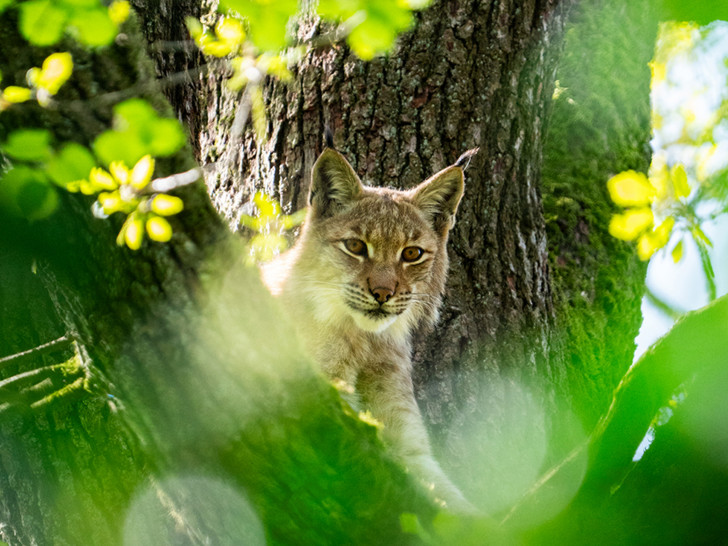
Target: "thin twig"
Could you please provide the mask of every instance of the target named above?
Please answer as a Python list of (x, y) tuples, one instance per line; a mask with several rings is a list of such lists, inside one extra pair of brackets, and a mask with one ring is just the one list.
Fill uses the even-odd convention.
[(0, 358), (0, 367), (15, 360), (22, 358), (26, 356), (42, 354), (53, 350), (59, 345), (72, 342), (67, 336), (63, 336), (57, 339), (28, 350)]
[(668, 303), (655, 294), (650, 288), (647, 288), (645, 294), (646, 297), (650, 303), (672, 320), (676, 320), (683, 316), (685, 312)]

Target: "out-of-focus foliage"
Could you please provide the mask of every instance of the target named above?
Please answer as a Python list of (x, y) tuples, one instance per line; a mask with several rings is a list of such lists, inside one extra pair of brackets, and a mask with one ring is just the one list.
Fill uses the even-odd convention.
[(0, 12), (12, 6), (17, 8), (19, 15), (19, 28), (23, 36), (34, 46), (50, 46), (58, 43), (66, 33), (86, 46), (105, 46), (111, 44), (118, 32), (120, 26), (128, 17), (131, 10), (127, 1), (115, 0), (108, 7), (98, 0), (31, 0), (23, 2), (6, 1), (0, 2)]
[(652, 63), (652, 93), (653, 159), (647, 175), (631, 171), (620, 173), (608, 181), (608, 188), (613, 201), (627, 210), (611, 218), (610, 234), (627, 241), (637, 241), (637, 252), (642, 260), (648, 260), (658, 250), (668, 246), (674, 261), (682, 259), (686, 238), (691, 239), (700, 251), (708, 284), (712, 285), (713, 272), (707, 250), (713, 243), (706, 235), (702, 226), (728, 210), (728, 26), (718, 22), (702, 29), (693, 23), (662, 23), (654, 59)]
[(249, 251), (247, 259), (247, 263), (251, 265), (267, 262), (288, 248), (289, 242), (284, 234), (303, 222), (306, 213), (305, 208), (291, 215), (282, 214), (279, 203), (261, 192), (257, 192), (254, 197), (254, 202), (258, 210), (258, 216), (242, 215), (240, 221), (242, 225), (255, 232), (248, 245)]
[(40, 68), (36, 67), (31, 68), (27, 71), (26, 78), (30, 87), (14, 86), (9, 86), (4, 89), (0, 90), (0, 112), (15, 104), (19, 104), (35, 98), (41, 106), (48, 106), (51, 102), (52, 96), (56, 94), (71, 75), (73, 68), (73, 61), (69, 52), (53, 53), (45, 59)]
[(94, 152), (105, 165), (109, 165), (114, 161), (121, 161), (128, 165), (135, 165), (144, 155), (150, 155), (156, 157), (167, 157), (178, 151), (186, 142), (185, 132), (178, 120), (171, 118), (165, 118), (160, 116), (149, 103), (141, 99), (130, 99), (114, 106), (113, 128), (99, 135), (93, 143)]
[[(296, 40), (290, 31), (295, 27), (290, 23), (299, 11), (298, 1), (294, 0), (271, 2), (260, 0), (222, 0), (220, 6), (223, 16), (207, 25), (191, 16), (186, 21), (190, 35), (204, 54), (220, 58), (232, 56), (229, 63), (234, 75), (227, 81), (231, 90), (245, 90), (241, 104), (250, 113), (257, 139), (262, 142), (266, 139), (267, 123), (261, 85), (267, 75), (286, 81), (291, 77), (290, 69), (315, 43), (294, 44)], [(366, 60), (385, 53), (392, 47), (397, 36), (413, 23), (413, 11), (428, 6), (429, 0), (400, 0), (393, 2), (386, 0), (324, 0), (317, 4), (317, 14), (325, 20), (338, 24), (328, 41), (344, 35), (354, 54)]]

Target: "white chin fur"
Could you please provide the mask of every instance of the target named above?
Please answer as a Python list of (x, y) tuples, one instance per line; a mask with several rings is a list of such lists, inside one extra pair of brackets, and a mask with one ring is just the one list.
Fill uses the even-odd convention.
[(396, 321), (397, 317), (395, 314), (384, 318), (376, 319), (368, 317), (357, 311), (353, 311), (351, 314), (356, 325), (363, 330), (374, 333), (378, 333), (382, 332), (390, 326)]

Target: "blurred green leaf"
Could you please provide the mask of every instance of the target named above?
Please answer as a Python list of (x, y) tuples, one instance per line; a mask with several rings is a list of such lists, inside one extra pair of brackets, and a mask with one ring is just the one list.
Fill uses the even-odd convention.
[(130, 99), (118, 104), (114, 108), (114, 125), (115, 129), (120, 130), (138, 126), (148, 122), (158, 117), (157, 113), (149, 103), (142, 99)]
[(89, 150), (80, 144), (74, 143), (68, 143), (62, 148), (60, 152), (51, 158), (48, 162), (46, 170), (52, 181), (57, 184), (64, 187), (70, 182), (73, 182), (87, 178), (91, 170), (95, 165), (95, 159)]
[(0, 13), (6, 9), (8, 7), (13, 4), (14, 0), (0, 0)]
[(30, 220), (38, 220), (47, 217), (57, 208), (58, 198), (56, 191), (49, 183), (43, 171), (26, 166), (21, 165), (8, 170), (0, 179), (0, 205), (14, 215), (21, 216)]
[(9, 136), (7, 141), (2, 147), (3, 151), (13, 159), (25, 161), (44, 161), (50, 158), (52, 154), (50, 143), (51, 136), (49, 131), (40, 129), (23, 129), (12, 132)]
[(35, 46), (48, 46), (56, 43), (62, 38), (68, 14), (65, 10), (57, 6), (49, 0), (33, 0), (20, 4), (20, 21), (19, 28), (24, 37)]
[(79, 41), (90, 46), (103, 46), (112, 43), (117, 34), (118, 30), (116, 26), (110, 18), (107, 10), (100, 7), (93, 9), (84, 10), (75, 12), (69, 24), (77, 29)]
[(71, 8), (93, 8), (99, 6), (99, 0), (59, 0), (59, 3), (63, 4)]
[(181, 125), (178, 120), (171, 118), (159, 118), (150, 123), (150, 128), (149, 153), (156, 157), (162, 157), (171, 155), (181, 148), (186, 143), (186, 135)]
[(724, 20), (728, 21), (728, 3), (724, 0), (702, 0), (695, 2), (687, 2), (683, 0), (663, 0), (663, 20), (688, 21), (693, 21), (701, 25), (706, 25), (716, 20)]
[(285, 47), (287, 43), (286, 29), (289, 19), (298, 12), (298, 2), (294, 0), (261, 1), (251, 0), (221, 0), (221, 7), (233, 10), (249, 20), (250, 26), (250, 38), (261, 50), (275, 51)]
[(131, 99), (119, 104), (114, 107), (114, 128), (99, 135), (93, 145), (94, 153), (107, 165), (115, 160), (122, 160), (128, 166), (132, 166), (142, 157), (147, 154), (157, 157), (169, 156), (179, 150), (186, 143), (186, 133), (177, 119), (160, 117), (150, 104), (141, 99)]
[(147, 153), (146, 148), (141, 140), (135, 132), (131, 131), (117, 131), (111, 130), (103, 133), (97, 137), (93, 144), (93, 148), (95, 153), (103, 163), (107, 165), (116, 160), (122, 160), (127, 166), (133, 165), (142, 157)]

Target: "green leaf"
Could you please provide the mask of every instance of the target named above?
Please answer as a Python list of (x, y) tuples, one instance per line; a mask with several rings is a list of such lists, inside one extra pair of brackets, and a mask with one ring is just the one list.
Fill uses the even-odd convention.
[(686, 2), (683, 0), (663, 0), (663, 13), (662, 20), (693, 21), (701, 25), (706, 25), (716, 20), (728, 20), (728, 3), (724, 0), (701, 0), (698, 2)]
[(8, 155), (14, 159), (24, 161), (44, 161), (51, 157), (52, 151), (50, 144), (50, 140), (51, 136), (49, 131), (41, 129), (21, 129), (10, 134), (7, 141), (2, 147), (3, 151)]
[(67, 143), (58, 154), (51, 158), (47, 165), (46, 171), (53, 182), (63, 187), (69, 183), (88, 178), (91, 169), (96, 165), (94, 157), (88, 149), (81, 145), (76, 143)]
[(298, 2), (294, 0), (276, 0), (275, 2), (254, 0), (222, 0), (220, 6), (233, 10), (250, 21), (250, 38), (259, 48), (265, 51), (278, 51), (287, 45), (287, 39), (286, 29), (289, 19), (298, 12)]
[[(0, 13), (10, 6), (14, 3), (14, 0), (0, 0)], [(1, 543), (0, 542), (0, 546), (3, 544)]]
[(68, 13), (55, 5), (49, 0), (32, 0), (19, 5), (20, 19), (19, 27), (23, 36), (34, 45), (41, 46), (48, 46), (57, 43), (62, 37)]
[(115, 129), (122, 130), (132, 127), (137, 127), (157, 118), (158, 114), (148, 102), (142, 99), (130, 99), (118, 104), (114, 108), (114, 119)]
[(148, 153), (156, 157), (171, 155), (183, 147), (186, 142), (186, 135), (179, 121), (172, 118), (160, 118), (155, 120), (151, 123), (149, 133), (150, 137)]
[(74, 27), (78, 32), (78, 38), (80, 42), (90, 46), (103, 46), (108, 45), (113, 42), (118, 32), (117, 27), (110, 18), (106, 9), (91, 9), (76, 12), (70, 22), (70, 25)]
[(99, 0), (59, 0), (58, 4), (59, 3), (67, 6), (73, 9), (80, 8), (93, 8), (99, 6)]
[(111, 130), (103, 133), (97, 137), (93, 144), (93, 149), (95, 153), (104, 164), (107, 165), (116, 160), (122, 160), (128, 167), (135, 165), (140, 158), (147, 154), (147, 147), (136, 132), (128, 130), (126, 131), (117, 131)]
[(54, 212), (58, 204), (58, 197), (56, 191), (50, 184), (42, 171), (24, 165), (20, 165), (9, 170), (0, 179), (0, 205), (14, 215), (24, 217), (30, 220), (37, 220), (45, 218)]

